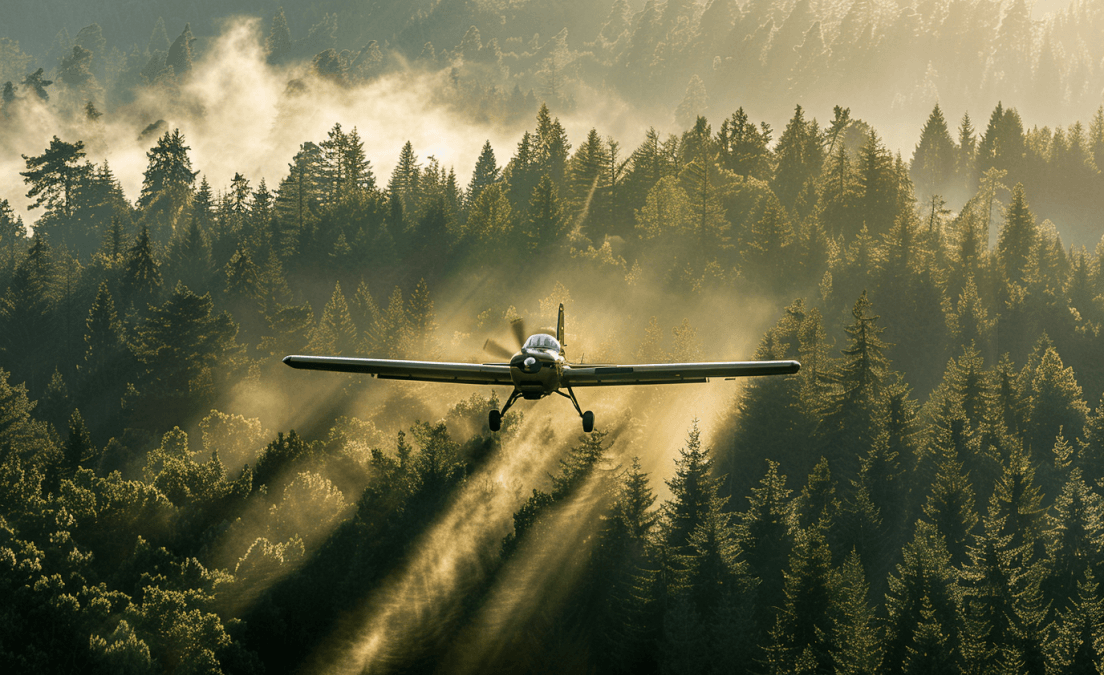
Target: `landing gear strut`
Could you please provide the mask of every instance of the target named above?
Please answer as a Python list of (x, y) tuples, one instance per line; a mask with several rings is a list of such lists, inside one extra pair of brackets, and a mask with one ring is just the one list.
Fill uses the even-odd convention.
[(489, 428), (493, 433), (501, 430), (502, 418), (508, 410), (522, 395), (521, 391), (515, 390), (507, 400), (501, 411), (495, 409), (489, 410), (488, 421)]
[(594, 415), (592, 411), (583, 412), (571, 388), (567, 387), (568, 394), (565, 394), (557, 389), (556, 393), (570, 399), (576, 410), (580, 415), (582, 419), (582, 424), (584, 433), (592, 433), (594, 425)]

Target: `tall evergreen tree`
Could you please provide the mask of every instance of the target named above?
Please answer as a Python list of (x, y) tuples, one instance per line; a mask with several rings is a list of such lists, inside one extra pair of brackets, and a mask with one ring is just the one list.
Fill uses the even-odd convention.
[(940, 107), (937, 103), (922, 130), (919, 142), (914, 152), (910, 167), (910, 174), (918, 195), (922, 197), (947, 194), (955, 175), (956, 156), (955, 145)]

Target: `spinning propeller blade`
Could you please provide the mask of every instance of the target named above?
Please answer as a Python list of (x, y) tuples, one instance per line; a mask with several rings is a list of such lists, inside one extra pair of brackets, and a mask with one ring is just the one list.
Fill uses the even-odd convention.
[(520, 318), (516, 318), (510, 323), (519, 349), (524, 344), (526, 339), (528, 336), (525, 329), (524, 321)]
[(485, 352), (493, 356), (508, 360), (514, 355), (514, 352), (508, 349), (492, 339), (487, 339), (483, 347)]

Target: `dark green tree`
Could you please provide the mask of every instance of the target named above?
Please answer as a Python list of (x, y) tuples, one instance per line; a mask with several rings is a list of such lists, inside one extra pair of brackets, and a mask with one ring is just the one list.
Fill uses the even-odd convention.
[(83, 142), (67, 143), (54, 136), (49, 146), (43, 154), (35, 157), (22, 156), (28, 170), (20, 173), (31, 187), (26, 196), (34, 200), (30, 208), (35, 208), (46, 205), (47, 211), (68, 218), (72, 213), (72, 204), (76, 196), (77, 188), (88, 173), (88, 165), (81, 165), (80, 161), (85, 155)]

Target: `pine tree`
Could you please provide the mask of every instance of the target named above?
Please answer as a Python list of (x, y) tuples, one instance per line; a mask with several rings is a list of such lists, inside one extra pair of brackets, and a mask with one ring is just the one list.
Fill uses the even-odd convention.
[[(750, 121), (742, 106), (730, 118), (723, 120), (717, 135), (720, 162), (722, 166), (736, 174), (755, 178), (761, 180), (768, 180), (770, 176), (770, 153), (768, 148), (771, 138), (771, 127), (764, 122), (758, 127)], [(726, 4), (721, 0), (715, 0), (714, 5)]]
[(64, 455), (64, 470), (62, 476), (64, 478), (70, 477), (80, 466), (82, 462), (91, 458), (95, 451), (90, 434), (78, 409), (74, 409), (69, 419), (68, 430), (68, 437), (63, 451)]
[(1074, 468), (1054, 503), (1054, 514), (1047, 544), (1049, 574), (1046, 583), (1046, 597), (1063, 602), (1086, 571), (1096, 568), (1102, 552), (1102, 541), (1101, 536), (1104, 532), (1104, 500), (1085, 483), (1080, 468)]
[(779, 473), (777, 463), (767, 460), (768, 469), (758, 485), (752, 488), (747, 511), (740, 514), (739, 543), (749, 567), (748, 574), (760, 580), (756, 601), (758, 626), (764, 633), (775, 625), (772, 607), (779, 607), (783, 604), (784, 577), (781, 571), (785, 569), (794, 535), (791, 525), (791, 514), (788, 499), (792, 491), (785, 486), (786, 476)]
[(875, 132), (871, 130), (859, 152), (858, 165), (858, 178), (862, 193), (857, 204), (857, 216), (873, 234), (888, 233), (898, 219), (899, 184), (894, 169), (893, 158)]
[(330, 299), (327, 303), (317, 325), (311, 334), (310, 342), (307, 347), (312, 353), (339, 356), (348, 356), (357, 354), (358, 340), (357, 330), (344, 295), (338, 282)]
[(831, 615), (833, 627), (832, 644), (834, 648), (832, 656), (836, 672), (842, 675), (872, 675), (877, 672), (882, 658), (882, 644), (877, 626), (874, 608), (869, 603), (869, 587), (866, 581), (861, 559), (853, 550), (844, 561), (835, 578), (834, 600)]
[(269, 63), (278, 63), (289, 55), (293, 47), (293, 43), (285, 15), (282, 6), (277, 11), (272, 20), (269, 34), (266, 40), (265, 46)]
[(190, 24), (186, 23), (182, 32), (169, 48), (166, 57), (166, 65), (172, 67), (177, 77), (182, 77), (191, 70), (193, 58), (192, 45), (195, 41), (190, 29)]
[(937, 103), (921, 131), (920, 140), (914, 152), (910, 166), (910, 174), (919, 196), (946, 195), (955, 174), (955, 147), (941, 109)]
[(160, 264), (155, 258), (148, 227), (143, 225), (138, 237), (127, 252), (124, 280), (127, 301), (134, 304), (142, 312), (147, 304), (155, 301), (162, 285), (162, 277), (159, 270)]
[(57, 338), (56, 331), (57, 317), (54, 311), (58, 299), (57, 274), (53, 250), (41, 232), (36, 232), (32, 246), (17, 268), (5, 293), (0, 299), (0, 317), (5, 328), (0, 334), (0, 348), (17, 376), (30, 382), (33, 392), (41, 373), (53, 363), (54, 355), (49, 353)]
[(1104, 649), (1101, 644), (1101, 637), (1104, 632), (1104, 606), (1096, 576), (1092, 571), (1087, 571), (1076, 582), (1076, 596), (1067, 608), (1058, 610), (1056, 621), (1056, 638), (1051, 644), (1052, 655), (1050, 665), (1059, 672), (1080, 675), (1099, 673), (1104, 660)]
[(224, 274), (226, 282), (225, 291), (232, 296), (251, 304), (256, 304), (263, 300), (264, 293), (261, 284), (259, 267), (253, 261), (248, 250), (240, 243), (234, 254), (224, 267)]
[(818, 202), (818, 219), (830, 236), (850, 238), (857, 234), (856, 227), (860, 222), (858, 211), (859, 200), (862, 195), (862, 188), (845, 143), (839, 142), (836, 150), (828, 160), (820, 181), (820, 194)]
[(838, 461), (866, 451), (873, 443), (874, 426), (885, 384), (889, 364), (883, 352), (888, 346), (879, 336), (885, 329), (877, 326), (878, 316), (872, 314), (872, 304), (864, 291), (852, 309), (853, 323), (845, 329), (848, 336), (848, 346), (841, 351), (843, 357), (834, 376), (839, 388), (827, 403), (821, 419), (822, 431), (832, 450), (829, 460)]
[[(917, 661), (917, 656), (929, 649), (929, 662), (944, 663), (951, 658), (951, 651), (956, 641), (955, 631), (957, 615), (954, 597), (955, 572), (950, 565), (950, 557), (937, 530), (931, 524), (921, 521), (916, 524), (915, 538), (902, 549), (902, 559), (889, 579), (889, 592), (886, 599), (887, 619), (883, 671), (889, 673), (924, 672), (916, 670), (923, 661)], [(946, 642), (939, 642), (938, 636), (943, 635), (943, 631), (950, 633)]]
[(484, 188), (500, 179), (500, 170), (497, 165), (493, 149), (488, 139), (484, 145), (474, 168), (467, 192), (466, 199), (468, 204), (474, 203)]
[(146, 153), (149, 163), (144, 175), (142, 190), (138, 203), (139, 207), (148, 209), (164, 199), (169, 199), (176, 205), (183, 205), (191, 194), (197, 172), (191, 170), (191, 161), (187, 154), (189, 147), (184, 145), (184, 139), (178, 128), (171, 132), (167, 132), (158, 139), (156, 146)]
[(777, 161), (777, 168), (770, 185), (772, 189), (786, 208), (792, 209), (798, 206), (798, 200), (802, 192), (820, 175), (824, 161), (823, 146), (821, 145), (819, 128), (815, 120), (806, 123), (802, 107), (798, 105), (793, 116), (784, 130), (774, 151)]
[(526, 227), (524, 231), (527, 240), (524, 246), (530, 251), (543, 255), (563, 237), (567, 223), (555, 183), (545, 174), (533, 190), (526, 214)]
[(968, 195), (976, 190), (977, 176), (976, 157), (977, 137), (968, 113), (964, 113), (958, 129), (958, 140), (956, 148), (956, 172), (958, 176), (959, 185)]
[(117, 315), (114, 302), (106, 281), (102, 281), (85, 323), (87, 329), (83, 339), (86, 345), (83, 368), (92, 374), (101, 374), (116, 368), (125, 351), (124, 329)]
[(379, 356), (385, 358), (403, 358), (402, 350), (409, 328), (409, 319), (401, 290), (397, 286), (391, 294), (386, 309), (378, 313), (373, 329), (375, 343)]
[(424, 360), (434, 360), (439, 358), (440, 347), (434, 335), (437, 328), (434, 311), (434, 307), (425, 280), (421, 279), (411, 294), (409, 306), (409, 332), (407, 342), (407, 349), (409, 358)]
[(844, 645), (835, 644), (832, 617), (833, 593), (833, 575), (831, 565), (831, 552), (824, 534), (820, 529), (814, 529), (797, 532), (787, 569), (784, 573), (784, 601), (771, 634), (771, 643), (768, 649), (767, 665), (772, 673), (787, 673), (806, 668), (819, 672), (829, 672), (832, 667), (832, 654)]
[(552, 118), (549, 110), (546, 104), (542, 104), (537, 116), (537, 127), (533, 138), (536, 154), (536, 162), (540, 175), (548, 175), (559, 188), (564, 187), (566, 175), (567, 162), (571, 148), (565, 131), (558, 118)]
[(1012, 192), (1012, 198), (1005, 223), (1000, 232), (997, 245), (997, 254), (1001, 272), (1006, 284), (1025, 286), (1032, 249), (1037, 245), (1038, 237), (1035, 220), (1025, 200), (1023, 184), (1017, 183)]
[(1084, 427), (1089, 415), (1088, 407), (1082, 398), (1082, 391), (1075, 378), (1072, 367), (1065, 367), (1061, 358), (1053, 347), (1048, 347), (1033, 372), (1027, 374), (1030, 378), (1030, 390), (1027, 394), (1027, 415), (1024, 441), (1027, 448), (1036, 452), (1047, 451), (1054, 443), (1055, 439), (1063, 430), (1071, 436), (1078, 434)]
[(8, 199), (0, 200), (0, 247), (4, 252), (5, 261), (0, 259), (0, 267), (3, 271), (5, 280), (14, 274), (17, 260), (17, 250), (21, 249), (27, 238), (26, 233), (21, 217), (17, 216), (8, 201)]
[(689, 543), (690, 535), (702, 519), (718, 489), (718, 480), (711, 475), (713, 461), (708, 448), (702, 447), (698, 425), (695, 419), (689, 431), (686, 446), (679, 451), (679, 458), (675, 460), (675, 474), (667, 483), (672, 495), (671, 500), (663, 504), (662, 536), (664, 544), (675, 554), (684, 553)]
[(165, 415), (165, 401), (192, 401), (201, 406), (209, 393), (211, 370), (217, 366), (225, 369), (228, 357), (236, 347), (234, 341), (238, 328), (228, 313), (214, 314), (214, 304), (209, 293), (198, 297), (179, 282), (164, 303), (150, 308), (149, 318), (138, 328), (134, 352), (146, 370), (139, 384), (143, 399), (134, 402), (141, 407), (132, 412), (149, 414), (148, 422), (152, 422)]
[(72, 207), (76, 194), (77, 187), (89, 172), (88, 165), (81, 165), (80, 161), (85, 155), (83, 142), (67, 143), (54, 136), (49, 146), (42, 155), (31, 157), (21, 155), (28, 170), (20, 173), (31, 187), (26, 196), (34, 200), (29, 208), (33, 209), (45, 205), (49, 213), (56, 213), (67, 218), (72, 215)]

